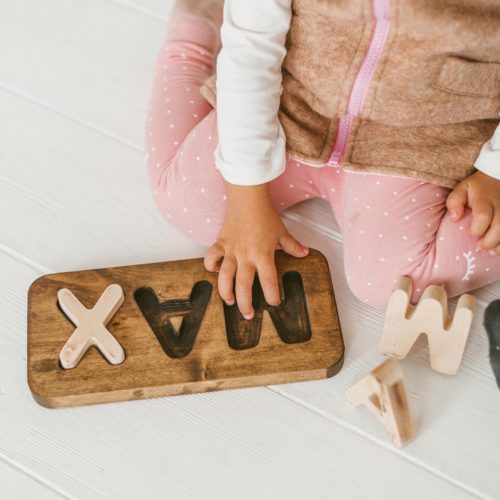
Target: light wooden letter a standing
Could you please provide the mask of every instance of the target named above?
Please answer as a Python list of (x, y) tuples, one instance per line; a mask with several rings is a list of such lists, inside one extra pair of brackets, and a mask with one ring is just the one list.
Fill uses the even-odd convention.
[(106, 328), (107, 324), (121, 306), (124, 300), (124, 295), (121, 286), (114, 284), (108, 286), (92, 309), (85, 308), (69, 289), (59, 289), (58, 294), (59, 305), (66, 315), (77, 328), (69, 338), (60, 352), (60, 363), (65, 368), (74, 368), (90, 346), (95, 345), (111, 364), (118, 364), (123, 362), (125, 358), (124, 350), (116, 339)]
[(401, 447), (413, 438), (416, 433), (410, 416), (407, 393), (401, 368), (393, 360), (387, 360), (349, 389), (346, 394), (348, 400), (355, 405), (363, 404), (383, 422), (392, 441), (397, 447)]
[(410, 278), (400, 277), (389, 300), (380, 347), (380, 352), (397, 359), (404, 359), (421, 333), (426, 333), (428, 340), (431, 367), (436, 371), (446, 374), (455, 374), (459, 368), (471, 326), (476, 299), (471, 295), (464, 295), (460, 297), (453, 320), (448, 313), (448, 301), (446, 292), (443, 287), (432, 285), (426, 288), (418, 304), (415, 306), (410, 303), (412, 288), (412, 282)]

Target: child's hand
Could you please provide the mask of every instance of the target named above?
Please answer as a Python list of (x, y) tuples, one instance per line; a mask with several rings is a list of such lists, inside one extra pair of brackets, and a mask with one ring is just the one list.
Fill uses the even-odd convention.
[(479, 238), (477, 243), (478, 247), (489, 250), (490, 255), (500, 255), (500, 181), (479, 171), (464, 180), (449, 194), (447, 201), (447, 208), (451, 215), (453, 221), (459, 221), (463, 216), (465, 206), (469, 206), (472, 210), (472, 222), (469, 231), (471, 235)]
[(256, 270), (258, 274), (266, 302), (271, 305), (278, 305), (281, 301), (274, 258), (274, 254), (278, 245), (286, 252), (295, 257), (305, 257), (309, 250), (290, 235), (272, 206), (267, 184), (255, 186), (239, 186), (226, 183), (228, 202), (226, 219), (217, 241), (208, 251), (204, 259), (205, 267), (210, 271), (219, 271), (218, 282), (220, 296), (229, 305), (234, 304), (233, 282), (236, 275), (236, 284), (234, 288), (239, 309), (246, 319), (250, 319), (255, 315), (252, 303), (252, 287)]

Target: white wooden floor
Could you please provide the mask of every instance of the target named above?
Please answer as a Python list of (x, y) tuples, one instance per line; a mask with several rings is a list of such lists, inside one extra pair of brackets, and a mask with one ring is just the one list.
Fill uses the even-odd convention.
[(391, 447), (381, 425), (363, 408), (354, 409), (345, 401), (344, 390), (384, 359), (377, 351), (383, 314), (359, 303), (348, 290), (342, 268), (341, 238), (327, 206), (315, 201), (287, 213), (287, 224), (303, 240), (329, 257), (346, 344), (345, 367), (337, 377), (322, 381), (60, 410), (46, 410), (33, 401), (26, 380), (26, 293), (31, 282), (42, 273), (202, 256), (204, 250), (183, 238), (158, 217), (147, 187), (143, 149), (143, 132), (154, 59), (163, 38), (170, 0), (0, 0), (0, 499), (233, 499), (500, 498), (500, 395), (487, 360), (487, 338), (480, 324), (485, 305), (500, 294), (500, 283), (477, 292), (479, 309), (461, 370), (453, 378), (430, 371), (425, 343), (421, 343), (403, 364), (409, 385), (411, 402), (422, 431), (418, 439), (401, 451)]

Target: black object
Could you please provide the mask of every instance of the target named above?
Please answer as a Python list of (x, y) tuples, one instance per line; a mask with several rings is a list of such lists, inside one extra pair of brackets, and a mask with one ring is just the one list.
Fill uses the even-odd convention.
[(490, 363), (495, 376), (498, 387), (500, 388), (500, 300), (496, 300), (487, 307), (484, 316), (484, 325), (488, 335), (490, 344)]

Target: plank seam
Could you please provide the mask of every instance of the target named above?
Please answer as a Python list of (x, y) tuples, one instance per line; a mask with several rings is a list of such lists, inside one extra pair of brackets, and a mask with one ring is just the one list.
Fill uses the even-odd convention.
[(283, 214), (283, 217), (289, 220), (306, 225), (307, 227), (311, 227), (327, 237), (342, 244), (343, 238), (341, 232), (334, 229), (331, 229), (325, 226), (324, 225), (297, 213), (287, 211), (287, 212)]
[(59, 487), (48, 480), (48, 479), (33, 471), (32, 470), (2, 453), (0, 453), (0, 459), (8, 466), (14, 469), (19, 471), (27, 476), (32, 479), (39, 484), (56, 493), (66, 499), (73, 500), (77, 500), (78, 497), (71, 496)]
[(120, 137), (105, 129), (83, 120), (71, 114), (64, 112), (59, 109), (52, 106), (29, 95), (19, 91), (3, 83), (0, 83), (0, 89), (6, 92), (26, 100), (60, 116), (65, 118), (81, 126), (87, 127), (89, 129), (115, 141), (131, 148), (144, 154), (145, 152), (144, 148), (126, 139)]
[(28, 257), (10, 248), (5, 245), (0, 243), (0, 252), (28, 266), (34, 270), (43, 274), (48, 274), (52, 272), (51, 270)]
[(413, 457), (400, 450), (395, 449), (392, 445), (386, 443), (339, 418), (319, 409), (295, 396), (287, 393), (281, 389), (275, 386), (265, 386), (270, 390), (324, 418), (329, 421), (338, 425), (344, 429), (352, 432), (370, 441), (380, 447), (385, 449), (395, 455), (427, 471), (467, 493), (476, 497), (482, 500), (494, 500), (493, 497), (486, 495), (471, 487), (464, 484), (456, 479), (446, 475), (439, 471), (430, 467), (424, 462)]

